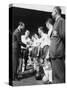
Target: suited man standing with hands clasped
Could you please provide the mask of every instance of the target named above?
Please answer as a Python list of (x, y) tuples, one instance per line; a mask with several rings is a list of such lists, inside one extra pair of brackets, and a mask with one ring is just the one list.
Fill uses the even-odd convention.
[(52, 12), (52, 16), (55, 21), (53, 28), (51, 39), (50, 52), (50, 56), (52, 64), (53, 76), (53, 83), (64, 83), (65, 81), (65, 59), (64, 61), (65, 51), (64, 47), (65, 43), (64, 45), (65, 37), (65, 22), (63, 18), (61, 16), (61, 8), (57, 6), (56, 8), (55, 6)]

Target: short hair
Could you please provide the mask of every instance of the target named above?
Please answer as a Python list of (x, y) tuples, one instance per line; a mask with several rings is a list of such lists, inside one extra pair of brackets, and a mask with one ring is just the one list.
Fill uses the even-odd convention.
[(24, 31), (27, 32), (30, 34), (30, 31), (28, 30)]
[(41, 30), (43, 31), (44, 29), (44, 27), (40, 26), (40, 27), (37, 28)]
[(62, 15), (61, 14), (61, 8), (59, 6), (55, 6), (57, 7), (53, 7), (57, 10), (58, 14)]
[(21, 26), (25, 26), (26, 25), (22, 22), (19, 22), (20, 27)]
[(53, 25), (53, 21), (50, 17), (46, 22), (47, 23), (49, 23)]

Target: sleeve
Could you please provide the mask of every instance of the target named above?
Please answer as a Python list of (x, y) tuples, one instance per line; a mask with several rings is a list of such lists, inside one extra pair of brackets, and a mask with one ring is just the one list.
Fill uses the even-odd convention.
[(12, 42), (15, 43), (16, 40), (17, 42), (16, 30), (13, 32), (12, 38)]
[(65, 38), (65, 21), (64, 20), (60, 20), (59, 23), (59, 34), (60, 38), (64, 40)]

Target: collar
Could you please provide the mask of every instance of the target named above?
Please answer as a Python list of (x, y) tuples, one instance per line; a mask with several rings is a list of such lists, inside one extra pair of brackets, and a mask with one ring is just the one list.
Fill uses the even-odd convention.
[(53, 27), (54, 26), (50, 26), (50, 31)]
[(56, 21), (62, 16), (58, 15), (55, 20)]

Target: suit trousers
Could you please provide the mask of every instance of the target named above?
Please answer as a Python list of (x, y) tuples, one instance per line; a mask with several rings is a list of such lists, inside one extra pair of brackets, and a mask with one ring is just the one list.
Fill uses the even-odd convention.
[(57, 59), (52, 60), (54, 59), (51, 59), (52, 67), (52, 73), (53, 79), (53, 83), (64, 83), (65, 81), (65, 63), (64, 58), (55, 58)]

